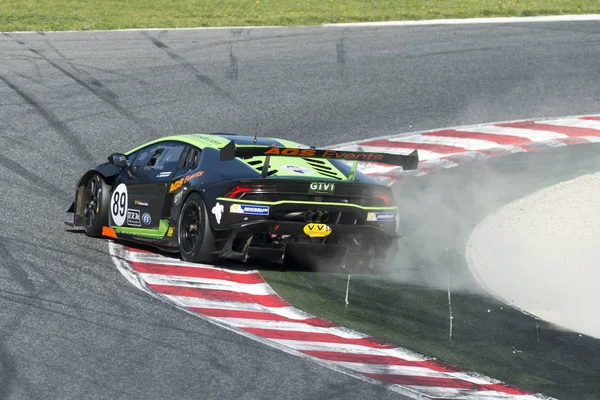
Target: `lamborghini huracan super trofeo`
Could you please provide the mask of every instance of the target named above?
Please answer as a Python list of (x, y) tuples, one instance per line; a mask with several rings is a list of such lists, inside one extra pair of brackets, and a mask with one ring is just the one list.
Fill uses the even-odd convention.
[(179, 252), (185, 261), (208, 263), (223, 259), (235, 259), (245, 261), (251, 257), (279, 263), (291, 258), (306, 263), (318, 262), (334, 255), (342, 265), (359, 264), (371, 269), (386, 261), (394, 251), (398, 230), (398, 212), (391, 189), (356, 170), (359, 162), (377, 162), (414, 170), (419, 162), (417, 152), (406, 155), (353, 151), (318, 149), (286, 140), (226, 134), (186, 134), (154, 140), (126, 153), (114, 153), (108, 157), (108, 161), (86, 172), (77, 183), (74, 202), (69, 209), (68, 225), (83, 228), (88, 236), (112, 238), (145, 243), (166, 251)]

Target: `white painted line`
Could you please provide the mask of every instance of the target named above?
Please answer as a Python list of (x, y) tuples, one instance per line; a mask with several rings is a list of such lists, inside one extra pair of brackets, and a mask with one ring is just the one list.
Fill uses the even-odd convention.
[[(251, 25), (243, 26), (194, 27), (176, 28), (167, 28), (163, 27), (155, 28), (131, 28), (107, 30), (74, 30), (52, 31), (41, 31), (45, 34), (68, 33), (92, 33), (115, 32), (133, 32), (156, 31), (195, 31), (261, 29), (303, 29), (326, 28), (351, 27), (359, 28), (368, 27), (394, 27), (417, 26), (454, 25), (481, 24), (496, 24), (519, 23), (544, 22), (575, 22), (600, 21), (600, 14), (578, 14), (576, 15), (538, 16), (526, 17), (508, 17), (486, 18), (446, 19), (422, 20), (396, 21), (361, 22), (345, 23), (331, 23), (319, 25), (271, 26), (255, 26)], [(39, 31), (8, 31), (5, 33), (14, 34), (39, 34)]]
[(449, 25), (480, 24), (497, 24), (516, 23), (539, 22), (567, 22), (590, 21), (600, 21), (600, 14), (582, 14), (578, 15), (535, 16), (529, 17), (508, 17), (486, 18), (450, 19), (423, 20), (411, 21), (392, 21), (370, 22), (324, 24), (325, 27), (385, 27), (392, 26), (396, 27), (409, 26)]

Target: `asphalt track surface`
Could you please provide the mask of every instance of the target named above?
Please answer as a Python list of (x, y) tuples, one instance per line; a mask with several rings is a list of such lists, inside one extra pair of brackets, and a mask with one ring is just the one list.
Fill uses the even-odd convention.
[(599, 22), (391, 28), (299, 28), (295, 29), (2, 34), (0, 38), (0, 195), (3, 228), (0, 238), (0, 399), (201, 398), (240, 399), (269, 398), (399, 398), (395, 393), (284, 353), (212, 325), (149, 297), (129, 284), (111, 264), (106, 242), (66, 231), (61, 221), (72, 199), (74, 183), (86, 168), (103, 161), (109, 153), (134, 147), (143, 141), (168, 134), (205, 131), (232, 131), (285, 137), (321, 146), (375, 136), (480, 122), (594, 113), (600, 108), (600, 91), (595, 83), (600, 77), (600, 26)]

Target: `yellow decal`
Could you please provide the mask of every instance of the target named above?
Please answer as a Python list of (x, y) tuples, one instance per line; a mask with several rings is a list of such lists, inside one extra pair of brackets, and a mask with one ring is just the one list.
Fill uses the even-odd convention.
[(328, 225), (317, 223), (308, 223), (310, 224), (305, 225), (303, 230), (305, 234), (311, 237), (323, 237), (327, 236), (331, 233), (331, 229)]
[(195, 178), (203, 175), (205, 171), (199, 171), (195, 173), (187, 176), (185, 178), (181, 178), (173, 182), (170, 186), (169, 193), (171, 193), (180, 188), (183, 184), (188, 182)]
[(173, 227), (169, 227), (166, 234), (168, 237), (172, 237), (173, 233)]

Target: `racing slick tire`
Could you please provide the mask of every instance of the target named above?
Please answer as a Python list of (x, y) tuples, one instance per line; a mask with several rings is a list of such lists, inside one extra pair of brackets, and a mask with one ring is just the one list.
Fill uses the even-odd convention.
[(84, 194), (82, 198), (84, 205), (84, 209), (83, 213), (84, 219), (84, 230), (86, 235), (92, 237), (102, 237), (102, 227), (108, 224), (110, 198), (110, 186), (105, 182), (103, 177), (99, 174), (95, 173), (88, 180), (84, 189)]
[(398, 244), (397, 239), (387, 239), (389, 240), (368, 241), (368, 246), (363, 247), (361, 253), (350, 253), (346, 258), (346, 262), (342, 268), (348, 273), (375, 275), (383, 275), (391, 272), (398, 250)]
[(182, 207), (179, 217), (177, 225), (179, 249), (182, 259), (190, 262), (207, 263), (211, 263), (216, 260), (214, 235), (210, 227), (207, 210), (205, 205), (201, 197), (198, 193), (192, 193), (186, 199)]

